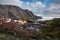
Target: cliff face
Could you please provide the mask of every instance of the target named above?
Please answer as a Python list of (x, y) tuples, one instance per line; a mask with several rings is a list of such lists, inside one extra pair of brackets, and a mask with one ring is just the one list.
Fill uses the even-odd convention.
[[(5, 17), (8, 18), (16, 19), (27, 20), (32, 20), (37, 18), (31, 11), (22, 9), (19, 7), (11, 5), (1, 5), (0, 3), (0, 15)], [(40, 18), (41, 18), (41, 17), (40, 16)]]

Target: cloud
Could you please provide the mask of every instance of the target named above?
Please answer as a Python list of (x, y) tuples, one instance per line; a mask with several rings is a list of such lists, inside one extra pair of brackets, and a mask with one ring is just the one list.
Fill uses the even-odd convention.
[(56, 4), (51, 4), (48, 9), (44, 10), (45, 15), (43, 16), (52, 17), (59, 18), (60, 16), (60, 5)]
[(60, 4), (60, 0), (57, 0), (53, 3)]
[[(24, 2), (19, 6), (22, 7), (24, 9), (28, 9), (32, 11), (33, 11), (34, 14), (40, 16), (42, 16), (41, 12), (42, 14), (41, 10), (42, 12), (42, 8), (43, 9), (46, 7), (45, 4), (41, 3), (43, 2), (38, 1), (36, 2)], [(39, 14), (39, 12), (40, 12), (40, 13)]]
[(40, 8), (44, 8), (46, 6), (44, 4), (39, 1), (37, 2), (23, 2), (21, 6), (22, 8), (29, 9), (29, 7), (32, 11), (33, 8), (34, 10)]
[(0, 4), (11, 5), (17, 5), (17, 7), (20, 3), (20, 1), (18, 0), (0, 0)]

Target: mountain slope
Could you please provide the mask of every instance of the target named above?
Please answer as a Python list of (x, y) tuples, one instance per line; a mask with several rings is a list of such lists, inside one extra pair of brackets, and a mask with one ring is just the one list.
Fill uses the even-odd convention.
[[(22, 9), (19, 7), (11, 5), (1, 5), (0, 3), (0, 15), (1, 15), (7, 18), (17, 19), (26, 20), (33, 20), (38, 18), (31, 12), (32, 11)], [(40, 16), (40, 18), (41, 18), (41, 17)]]

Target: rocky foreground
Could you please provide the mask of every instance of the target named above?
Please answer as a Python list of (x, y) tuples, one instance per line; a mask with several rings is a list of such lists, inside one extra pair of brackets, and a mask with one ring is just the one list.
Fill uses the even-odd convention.
[[(13, 21), (12, 19), (10, 22), (7, 22), (5, 18), (0, 19), (0, 40), (59, 40), (60, 39), (60, 19), (53, 19), (54, 20), (44, 21), (45, 23), (43, 23), (41, 21), (37, 23), (40, 23), (40, 24), (37, 24), (35, 23), (34, 26), (28, 24), (32, 24), (32, 23), (28, 23), (27, 25), (26, 24), (25, 25), (21, 25), (20, 24), (18, 25), (19, 24)], [(38, 27), (38, 28), (35, 28), (39, 30), (36, 30), (33, 28)], [(26, 30), (26, 28), (28, 29), (28, 28), (30, 28), (29, 30)], [(23, 27), (21, 28), (21, 27)], [(40, 24), (41, 24), (41, 25)], [(42, 25), (42, 26), (41, 26)], [(31, 28), (32, 27), (32, 28)], [(30, 30), (31, 29), (31, 30)], [(2, 36), (1, 36), (2, 35)]]

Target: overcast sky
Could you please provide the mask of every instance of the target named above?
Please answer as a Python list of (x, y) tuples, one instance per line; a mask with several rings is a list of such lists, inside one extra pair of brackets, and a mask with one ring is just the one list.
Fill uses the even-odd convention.
[(46, 17), (56, 18), (57, 16), (57, 18), (60, 17), (60, 0), (0, 0), (0, 4), (15, 5), (16, 5), (24, 9), (28, 9), (32, 11), (33, 11), (34, 14), (39, 16)]

